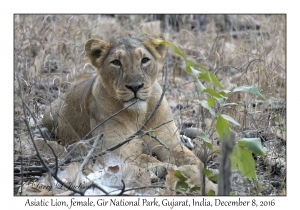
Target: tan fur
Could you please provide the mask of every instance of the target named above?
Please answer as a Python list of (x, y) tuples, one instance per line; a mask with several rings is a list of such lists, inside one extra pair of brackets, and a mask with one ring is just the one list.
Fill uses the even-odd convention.
[[(100, 144), (103, 150), (121, 142), (140, 128), (155, 107), (161, 95), (162, 90), (156, 79), (158, 72), (158, 66), (161, 64), (165, 48), (163, 45), (154, 45), (150, 39), (140, 40), (132, 38), (121, 38), (108, 43), (104, 41), (96, 39), (92, 39), (86, 42), (85, 47), (86, 54), (92, 64), (97, 70), (97, 74), (94, 75), (88, 74), (80, 76), (73, 84), (68, 92), (64, 94), (53, 102), (46, 110), (44, 116), (44, 125), (50, 130), (55, 130), (58, 126), (58, 135), (65, 144), (69, 144), (80, 140), (93, 128), (98, 124), (110, 116), (133, 102), (134, 92), (127, 87), (143, 84), (143, 87), (137, 91), (136, 95), (139, 100), (136, 104), (109, 120), (94, 131), (90, 137), (99, 135), (101, 133), (105, 134)], [(158, 159), (164, 162), (176, 164), (177, 166), (186, 165), (196, 165), (198, 169), (202, 166), (201, 161), (189, 150), (181, 143), (177, 129), (173, 121), (154, 130), (155, 135), (165, 143), (170, 149), (169, 151), (161, 146), (157, 141), (147, 136), (143, 136), (142, 139), (135, 139), (114, 151), (121, 156), (125, 160), (129, 158), (135, 159), (144, 151), (156, 155)], [(165, 98), (164, 98), (156, 114), (143, 130), (147, 131), (173, 119), (171, 111)], [(121, 61), (121, 67), (112, 63), (115, 59)], [(140, 63), (145, 58), (151, 59), (144, 64)]]

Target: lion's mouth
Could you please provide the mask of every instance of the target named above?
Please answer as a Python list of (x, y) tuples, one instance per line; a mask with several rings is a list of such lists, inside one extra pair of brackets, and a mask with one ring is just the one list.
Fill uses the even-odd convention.
[(122, 102), (124, 103), (132, 103), (140, 101), (144, 101), (146, 100), (136, 97), (134, 97), (128, 100)]
[(142, 110), (146, 111), (147, 107), (147, 105), (146, 100), (138, 98), (133, 98), (129, 100), (127, 100), (123, 102), (124, 108), (128, 108), (128, 110)]

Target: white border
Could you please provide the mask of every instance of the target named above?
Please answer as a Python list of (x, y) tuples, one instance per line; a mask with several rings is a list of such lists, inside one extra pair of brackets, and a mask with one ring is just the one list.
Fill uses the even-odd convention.
[[(24, 208), (27, 197), (13, 197), (13, 170), (12, 166), (13, 138), (13, 34), (13, 14), (16, 13), (122, 13), (128, 14), (133, 13), (215, 13), (251, 13), (255, 14), (260, 13), (276, 13), (287, 14), (287, 66), (288, 70), (287, 79), (289, 85), (288, 88), (287, 100), (288, 104), (287, 113), (288, 124), (287, 134), (288, 138), (287, 157), (288, 162), (287, 197), (276, 197), (276, 207), (290, 207), (298, 205), (298, 192), (300, 187), (299, 182), (296, 178), (300, 172), (298, 162), (299, 146), (299, 133), (296, 132), (300, 123), (298, 118), (299, 114), (298, 100), (299, 98), (298, 87), (300, 74), (298, 78), (299, 66), (299, 17), (298, 6), (292, 2), (279, 2), (268, 0), (261, 0), (243, 1), (239, 0), (231, 1), (192, 1), (188, 0), (182, 1), (164, 1), (160, 0), (142, 1), (127, 1), (123, 0), (103, 1), (64, 1), (60, 0), (42, 1), (34, 1), (30, 0), (24, 1), (16, 0), (14, 1), (6, 1), (2, 5), (0, 22), (1, 20), (1, 62), (2, 76), (0, 86), (1, 106), (0, 113), (1, 119), (0, 123), (2, 141), (1, 148), (1, 156), (0, 160), (2, 171), (1, 170), (2, 178), (0, 183), (1, 201), (2, 206), (12, 207), (16, 208), (20, 207)], [(242, 199), (270, 200), (272, 197), (245, 197)], [(59, 199), (69, 201), (69, 198), (64, 197)], [(232, 197), (221, 198), (227, 200), (232, 200)], [(122, 209), (131, 209), (134, 207), (122, 207)], [(98, 197), (92, 197), (93, 201), (99, 199)], [(215, 199), (214, 197), (208, 197), (209, 201)], [(146, 197), (151, 201), (152, 197)], [(157, 198), (161, 200), (167, 197)], [(233, 207), (222, 207), (228, 209)], [(38, 200), (43, 197), (37, 197)], [(48, 200), (52, 198), (47, 197)]]

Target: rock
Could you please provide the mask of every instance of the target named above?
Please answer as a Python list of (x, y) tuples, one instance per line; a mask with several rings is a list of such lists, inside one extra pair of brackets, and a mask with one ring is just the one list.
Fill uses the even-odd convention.
[(43, 137), (41, 133), (43, 131), (44, 136), (49, 136), (50, 135), (48, 129), (46, 128), (42, 128), (41, 127), (41, 132), (38, 128), (36, 129), (32, 132), (34, 136), (38, 138), (42, 138)]
[(196, 138), (198, 135), (199, 137), (199, 135), (202, 130), (199, 128), (198, 128), (193, 127), (184, 129), (181, 131), (180, 132), (181, 135), (184, 135), (192, 139)]
[(177, 104), (176, 107), (176, 109), (180, 110), (184, 109), (184, 106), (181, 104)]
[(220, 164), (218, 162), (210, 161), (209, 161), (207, 165), (208, 167), (209, 168), (214, 169), (218, 169)]
[(194, 145), (189, 137), (188, 137), (184, 135), (180, 135), (181, 140), (184, 145), (189, 149), (191, 150), (194, 149)]
[(166, 167), (162, 165), (157, 165), (159, 166), (156, 166), (152, 168), (151, 167), (151, 171), (155, 174), (157, 178), (161, 179), (165, 178), (165, 177), (167, 173), (167, 169)]
[(271, 181), (270, 183), (275, 187), (279, 187), (280, 185), (280, 181)]

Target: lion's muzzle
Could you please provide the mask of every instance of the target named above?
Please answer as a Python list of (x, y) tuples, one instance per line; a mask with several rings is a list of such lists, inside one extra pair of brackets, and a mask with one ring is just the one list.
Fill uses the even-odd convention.
[(129, 85), (125, 85), (126, 88), (130, 90), (134, 93), (135, 98), (137, 98), (137, 93), (140, 89), (144, 87), (144, 83), (143, 83), (137, 82), (139, 83), (134, 83)]

